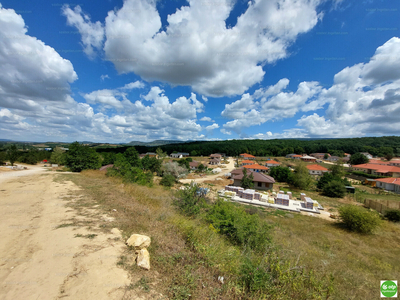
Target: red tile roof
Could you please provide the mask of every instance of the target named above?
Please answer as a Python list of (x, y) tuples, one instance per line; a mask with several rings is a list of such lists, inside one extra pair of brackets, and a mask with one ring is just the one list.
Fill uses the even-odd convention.
[(305, 166), (307, 167), (307, 169), (315, 171), (328, 171), (328, 169), (324, 167), (317, 164), (311, 164), (313, 165), (309, 165)]
[(368, 163), (366, 164), (354, 165), (353, 168), (358, 168), (375, 170), (375, 172), (380, 173), (391, 173), (395, 172), (396, 173), (400, 173), (400, 169), (399, 167), (384, 165), (372, 164)]
[(244, 160), (240, 163), (244, 164), (242, 163), (249, 163), (254, 164), (254, 161), (248, 160)]
[(253, 165), (247, 165), (243, 166), (244, 168), (249, 169), (267, 170), (270, 168), (261, 165), (255, 164), (251, 164)]
[(301, 155), (294, 155), (291, 157), (304, 157)]
[(280, 163), (273, 160), (270, 160), (265, 163), (267, 164), (278, 164), (279, 166)]
[(387, 183), (391, 184), (400, 185), (400, 178), (383, 178), (381, 179), (376, 179), (376, 181)]
[(384, 165), (388, 165), (391, 163), (387, 161), (386, 161), (371, 159), (369, 160), (369, 164), (377, 164)]
[(251, 158), (255, 158), (255, 156), (245, 153), (244, 154), (240, 154), (240, 156), (245, 157)]

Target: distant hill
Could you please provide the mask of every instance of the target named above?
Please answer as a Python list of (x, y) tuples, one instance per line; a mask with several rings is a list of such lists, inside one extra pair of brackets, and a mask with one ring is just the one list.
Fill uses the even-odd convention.
[(0, 142), (10, 142), (13, 140), (7, 139), (0, 139)]
[(132, 141), (122, 145), (127, 146), (140, 146), (153, 147), (165, 145), (174, 144), (183, 144), (193, 142), (191, 141), (186, 141), (168, 140), (154, 140), (156, 141), (148, 142)]

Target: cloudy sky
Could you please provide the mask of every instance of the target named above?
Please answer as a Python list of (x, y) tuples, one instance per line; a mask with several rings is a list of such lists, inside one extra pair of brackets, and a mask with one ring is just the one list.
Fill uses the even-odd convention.
[(96, 1), (80, 0), (68, 3), (56, 0), (40, 0), (30, 1), (0, 0), (0, 138), (33, 141), (83, 141), (106, 142), (151, 141), (156, 139), (199, 140), (250, 138), (270, 139), (277, 138), (353, 137), (399, 135), (400, 121), (400, 2), (395, 0), (365, 0), (359, 1), (337, 0), (119, 0)]

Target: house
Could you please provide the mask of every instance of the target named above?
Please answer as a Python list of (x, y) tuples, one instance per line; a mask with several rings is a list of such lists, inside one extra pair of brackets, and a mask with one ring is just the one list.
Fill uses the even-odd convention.
[(139, 157), (142, 158), (146, 156), (158, 158), (158, 155), (156, 153), (152, 152), (148, 152), (144, 154), (140, 154)]
[(302, 155), (298, 155), (296, 154), (291, 157), (293, 159), (300, 159), (304, 156)]
[(391, 160), (389, 163), (390, 166), (395, 166), (400, 167), (400, 160)]
[(267, 167), (273, 167), (280, 166), (280, 163), (273, 160), (270, 160), (266, 162), (265, 165)]
[(307, 156), (304, 156), (300, 157), (301, 160), (305, 162), (315, 162), (316, 160), (316, 158), (311, 156), (305, 155)]
[(189, 162), (190, 171), (191, 170), (197, 170), (197, 169), (200, 164), (199, 162), (193, 161), (191, 162)]
[(311, 164), (313, 165), (308, 165), (306, 166), (309, 171), (309, 174), (312, 175), (324, 175), (322, 174), (329, 171), (328, 169), (317, 164)]
[(189, 153), (173, 153), (169, 156), (172, 158), (179, 158), (188, 157), (189, 155)]
[(383, 178), (381, 179), (376, 179), (376, 187), (384, 189), (388, 191), (392, 191), (396, 193), (400, 193), (400, 178)]
[(241, 166), (250, 165), (254, 164), (254, 161), (248, 160), (244, 160), (241, 162)]
[(335, 156), (330, 156), (327, 160), (331, 162), (336, 162), (342, 159), (341, 157)]
[(369, 164), (374, 164), (385, 165), (389, 165), (390, 163), (390, 162), (377, 159), (370, 159)]
[(362, 154), (368, 158), (368, 159), (372, 159), (374, 157), (372, 155), (367, 152), (361, 152), (361, 154)]
[(400, 176), (400, 167), (392, 166), (388, 165), (372, 164), (369, 163), (365, 164), (356, 165), (352, 166), (353, 171), (358, 171), (363, 172), (367, 174), (377, 175), (381, 176), (394, 177), (399, 178)]
[[(249, 177), (252, 173), (253, 177), (254, 189), (263, 190), (272, 190), (275, 181), (272, 177), (259, 172), (253, 172), (249, 170), (247, 170), (247, 174)], [(235, 175), (232, 177), (234, 181), (233, 185), (236, 186), (241, 186), (241, 182), (243, 177), (243, 170), (238, 170), (241, 171), (239, 174)]]
[(330, 155), (329, 153), (313, 153), (309, 155), (316, 158), (316, 159), (320, 159), (321, 160), (325, 158), (325, 155), (327, 155), (329, 159)]
[(269, 169), (270, 168), (257, 164), (251, 164), (253, 165), (248, 165), (242, 166), (248, 170), (255, 172), (259, 172), (266, 173)]
[(220, 164), (220, 160), (216, 158), (214, 158), (210, 160), (209, 163), (211, 165), (219, 165)]
[(213, 158), (221, 160), (222, 156), (223, 155), (216, 153), (218, 154), (211, 154), (210, 157), (211, 159), (215, 159)]
[(345, 153), (344, 152), (344, 157), (349, 158), (351, 157), (351, 154)]
[(255, 156), (245, 153), (241, 154), (239, 156), (244, 159), (253, 160), (255, 159)]

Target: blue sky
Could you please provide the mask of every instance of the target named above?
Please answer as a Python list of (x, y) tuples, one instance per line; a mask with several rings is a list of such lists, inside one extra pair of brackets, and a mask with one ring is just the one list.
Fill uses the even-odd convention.
[(294, 0), (253, 1), (231, 0), (125, 0), (61, 2), (44, 0), (28, 1), (0, 1), (0, 138), (35, 141), (63, 141), (88, 140), (96, 142), (122, 143), (134, 140), (151, 141), (156, 139), (199, 140), (250, 138), (268, 139), (281, 138), (324, 138), (398, 135), (400, 126), (400, 42), (399, 35), (400, 5), (398, 1)]

